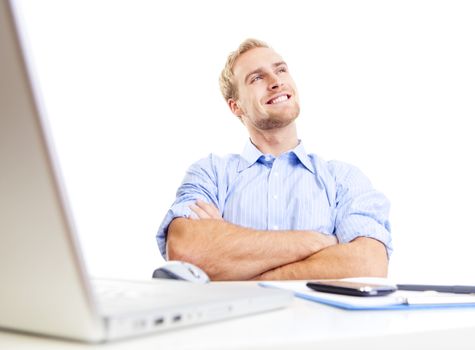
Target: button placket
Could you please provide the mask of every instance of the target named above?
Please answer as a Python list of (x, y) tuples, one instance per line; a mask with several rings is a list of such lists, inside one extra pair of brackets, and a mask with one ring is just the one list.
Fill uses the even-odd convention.
[(280, 185), (281, 180), (279, 176), (279, 159), (275, 159), (272, 165), (269, 178), (269, 182), (268, 191), (269, 189), (268, 198), (268, 214), (269, 212), (268, 221), (268, 228), (274, 230), (279, 230), (280, 228), (281, 219), (279, 216), (281, 204), (280, 199), (281, 201), (281, 183)]

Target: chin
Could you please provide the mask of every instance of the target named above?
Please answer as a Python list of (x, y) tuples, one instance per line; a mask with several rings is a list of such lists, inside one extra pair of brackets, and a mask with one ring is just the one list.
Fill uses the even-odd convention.
[(261, 130), (265, 130), (278, 129), (286, 127), (292, 123), (294, 122), (298, 115), (299, 114), (291, 115), (284, 115), (281, 114), (277, 115), (269, 115), (269, 118), (260, 121), (256, 123), (256, 126)]
[(280, 120), (283, 122), (291, 122), (293, 121), (299, 116), (300, 110), (299, 106), (294, 106), (290, 107), (289, 105), (289, 108), (285, 108), (284, 110), (280, 111), (276, 111), (272, 113), (269, 113), (269, 119)]

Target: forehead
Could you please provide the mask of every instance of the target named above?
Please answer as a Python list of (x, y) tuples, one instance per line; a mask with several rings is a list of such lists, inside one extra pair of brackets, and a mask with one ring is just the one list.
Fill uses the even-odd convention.
[(271, 48), (255, 48), (246, 52), (240, 56), (236, 61), (233, 68), (233, 72), (235, 77), (238, 81), (244, 79), (249, 73), (258, 69), (262, 69), (271, 68), (275, 62), (276, 63), (283, 61), (282, 57), (278, 54)]

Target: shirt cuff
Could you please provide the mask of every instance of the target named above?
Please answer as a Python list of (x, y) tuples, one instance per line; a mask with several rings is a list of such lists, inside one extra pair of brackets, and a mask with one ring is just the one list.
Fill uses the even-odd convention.
[(190, 217), (192, 212), (189, 206), (195, 201), (191, 201), (187, 202), (176, 204), (171, 208), (168, 211), (156, 235), (157, 243), (161, 254), (165, 260), (169, 260), (168, 259), (166, 248), (168, 228), (173, 219), (180, 217), (184, 217), (186, 218)]
[(336, 229), (335, 233), (340, 243), (347, 243), (358, 237), (367, 237), (375, 239), (379, 241), (385, 245), (388, 257), (388, 259), (391, 255), (393, 250), (390, 232), (389, 222), (381, 223), (377, 222), (373, 217), (362, 215), (351, 215), (343, 220)]

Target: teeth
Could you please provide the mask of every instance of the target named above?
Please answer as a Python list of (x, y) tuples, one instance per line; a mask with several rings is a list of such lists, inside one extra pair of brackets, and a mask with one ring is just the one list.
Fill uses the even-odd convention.
[(287, 95), (283, 95), (275, 99), (271, 100), (271, 102), (269, 103), (274, 104), (279, 103), (284, 101), (288, 100), (288, 99)]

